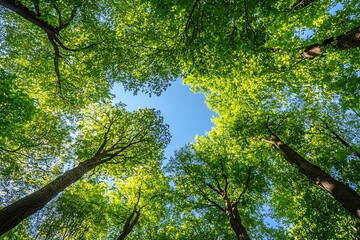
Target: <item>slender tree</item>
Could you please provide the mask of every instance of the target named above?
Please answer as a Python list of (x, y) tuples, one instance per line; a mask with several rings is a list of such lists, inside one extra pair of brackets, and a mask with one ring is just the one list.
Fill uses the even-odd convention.
[[(88, 172), (103, 164), (110, 163), (124, 165), (131, 159), (132, 165), (154, 157), (159, 157), (159, 151), (168, 143), (168, 134), (166, 126), (162, 125), (162, 119), (156, 112), (149, 110), (145, 110), (133, 113), (126, 112), (121, 106), (113, 109), (109, 106), (105, 109), (98, 108), (96, 114), (104, 117), (99, 121), (90, 111), (89, 118), (100, 126), (100, 129), (86, 129), (92, 124), (88, 121), (83, 122), (84, 126), (83, 133), (89, 139), (82, 139), (80, 143), (83, 147), (89, 144), (85, 152), (81, 149), (83, 156), (90, 155), (94, 147), (96, 152), (89, 158), (81, 162), (76, 167), (69, 170), (42, 188), (24, 197), (0, 210), (1, 235), (13, 228), (23, 220), (41, 209), (52, 199), (60, 193), (67, 187), (76, 182)], [(100, 143), (100, 146), (96, 148), (96, 143)], [(98, 135), (92, 136), (98, 130)], [(105, 112), (100, 113), (101, 109)]]
[(360, 197), (357, 192), (352, 189), (348, 186), (337, 180), (332, 177), (320, 168), (317, 166), (311, 163), (304, 158), (298, 153), (282, 141), (270, 128), (267, 123), (267, 128), (271, 136), (271, 140), (266, 139), (262, 137), (260, 140), (271, 144), (282, 151), (285, 155), (285, 159), (291, 164), (295, 164), (304, 175), (310, 180), (318, 186), (323, 189), (330, 194), (347, 210), (352, 214), (358, 218), (360, 218)]
[(250, 239), (249, 229), (245, 227), (247, 222), (251, 221), (247, 215), (250, 211), (246, 208), (252, 208), (254, 203), (258, 208), (262, 201), (257, 201), (252, 198), (262, 193), (266, 185), (260, 171), (256, 172), (255, 168), (247, 166), (247, 160), (237, 159), (226, 144), (227, 140), (213, 130), (211, 139), (207, 137), (198, 138), (195, 144), (182, 149), (176, 153), (176, 157), (170, 161), (169, 168), (173, 170), (174, 177), (174, 181), (177, 187), (176, 191), (180, 198), (185, 198), (184, 205), (201, 212), (203, 208), (212, 208), (225, 217), (228, 225), (231, 229), (236, 238), (241, 240)]
[[(134, 227), (138, 222), (141, 215), (142, 210), (148, 205), (146, 204), (139, 206), (139, 204), (141, 196), (141, 187), (140, 185), (136, 202), (133, 207), (129, 215), (126, 219), (121, 231), (117, 239), (120, 240), (124, 240), (132, 231)], [(153, 195), (147, 200), (149, 201), (148, 204), (152, 201), (157, 197), (160, 195)]]

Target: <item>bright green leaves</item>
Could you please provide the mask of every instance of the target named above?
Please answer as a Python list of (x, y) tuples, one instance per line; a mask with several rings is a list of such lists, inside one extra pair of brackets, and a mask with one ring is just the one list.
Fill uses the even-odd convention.
[[(71, 110), (108, 97), (110, 93), (110, 88), (114, 82), (122, 82), (127, 90), (159, 94), (168, 87), (171, 83), (180, 73), (179, 67), (172, 49), (175, 45), (172, 32), (166, 32), (167, 24), (157, 24), (157, 15), (150, 11), (151, 4), (138, 2), (130, 4), (123, 2), (119, 3), (111, 1), (86, 2), (60, 1), (46, 3), (42, 1), (35, 3), (28, 1), (20, 2), (29, 11), (36, 14), (32, 17), (41, 20), (42, 24), (32, 24), (30, 17), (25, 19), (10, 11), (2, 16), (5, 29), (4, 41), (2, 42), (3, 52), (2, 62), (3, 68), (16, 71), (18, 76), (27, 82), (17, 82), (20, 86), (26, 85), (31, 96), (37, 99), (40, 106), (47, 106), (53, 108)], [(164, 37), (158, 36), (158, 32), (165, 32)], [(162, 43), (161, 39), (168, 43)]]
[(1, 147), (3, 138), (31, 119), (35, 113), (35, 105), (34, 100), (29, 97), (24, 91), (23, 89), (17, 87), (15, 82), (16, 76), (10, 74), (6, 72), (0, 67), (0, 110), (1, 108), (0, 117), (0, 130), (1, 134), (0, 141)]
[[(217, 128), (210, 131), (210, 137), (201, 137), (197, 138), (195, 143), (181, 149), (176, 153), (176, 157), (171, 160), (168, 167), (173, 176), (174, 182), (176, 186), (177, 203), (183, 211), (186, 216), (191, 218), (192, 214), (203, 216), (216, 230), (220, 236), (227, 236), (231, 230), (230, 224), (224, 211), (226, 206), (224, 198), (229, 198), (232, 203), (237, 205), (244, 225), (248, 232), (254, 234), (258, 231), (265, 231), (266, 227), (261, 224), (263, 218), (262, 214), (256, 211), (266, 202), (266, 193), (270, 187), (265, 175), (259, 164), (260, 160), (255, 158), (249, 152), (243, 151), (242, 142), (237, 142), (228, 135), (226, 131), (221, 131)], [(227, 230), (223, 229), (226, 225)]]
[(116, 162), (121, 158), (123, 162), (134, 163), (144, 163), (148, 161), (157, 160), (161, 159), (163, 150), (170, 140), (170, 136), (167, 125), (163, 124), (163, 120), (157, 111), (150, 109), (140, 109), (135, 112), (127, 112), (122, 104), (118, 104), (115, 106), (106, 103), (104, 104), (92, 104), (82, 111), (78, 125), (79, 129), (77, 133), (78, 136), (75, 144), (79, 159), (85, 159), (91, 157), (97, 152), (103, 152), (107, 154), (114, 154), (115, 158), (111, 161)]
[[(16, 186), (15, 190), (1, 192), (6, 198), (2, 204), (8, 205), (16, 199), (33, 192), (41, 186), (46, 188), (48, 183), (56, 177), (58, 186), (62, 188), (56, 193), (60, 194), (63, 188), (67, 190), (64, 194), (64, 198), (60, 198), (40, 213), (49, 217), (48, 211), (54, 208), (62, 214), (55, 213), (56, 223), (44, 227), (41, 234), (48, 234), (54, 226), (58, 227), (54, 235), (62, 235), (68, 238), (88, 238), (98, 232), (97, 227), (104, 227), (104, 223), (108, 222), (108, 214), (118, 211), (116, 206), (110, 204), (120, 205), (127, 202), (131, 209), (134, 205), (139, 205), (139, 209), (145, 209), (145, 205), (152, 204), (151, 210), (159, 209), (158, 214), (163, 214), (161, 209), (163, 205), (155, 199), (166, 195), (168, 185), (167, 180), (159, 169), (163, 158), (163, 150), (170, 140), (168, 126), (164, 124), (159, 112), (152, 109), (140, 109), (134, 112), (127, 112), (122, 104), (112, 105), (108, 103), (102, 104), (93, 104), (76, 115), (61, 116), (51, 115), (54, 119), (38, 110), (37, 115), (42, 118), (29, 124), (39, 124), (41, 119), (47, 121), (41, 129), (31, 128), (33, 135), (24, 133), (24, 137), (29, 137), (29, 142), (18, 143), (27, 145), (20, 145), (16, 151), (5, 151), (1, 167), (5, 169), (3, 187), (9, 186)], [(75, 183), (81, 177), (84, 184), (76, 185), (74, 191), (68, 183), (67, 172), (63, 175), (60, 174), (70, 169), (77, 172)], [(99, 206), (110, 205), (108, 210), (98, 217), (94, 214), (92, 204), (98, 204)], [(89, 177), (81, 166), (88, 164), (93, 171)], [(136, 191), (141, 191), (141, 201), (130, 200), (133, 196), (137, 197)], [(153, 218), (149, 212), (148, 221), (157, 221), (158, 217)], [(107, 230), (100, 233), (105, 235), (110, 232), (112, 226), (108, 226)], [(78, 202), (75, 198), (82, 198), (85, 202)], [(88, 191), (95, 195), (91, 196), (85, 195)], [(62, 223), (63, 218), (68, 219), (69, 222)], [(34, 168), (31, 174), (25, 172)], [(105, 191), (107, 198), (101, 198)], [(121, 228), (116, 221), (116, 229)], [(53, 131), (47, 133), (48, 127)], [(45, 134), (38, 138), (37, 134)], [(36, 237), (36, 232), (30, 234)], [(96, 170), (94, 166), (100, 166)], [(74, 164), (79, 166), (73, 168)], [(15, 185), (14, 180), (18, 181)]]
[[(238, 204), (243, 222), (253, 238), (296, 239), (334, 239), (353, 238), (359, 223), (350, 217), (328, 196), (314, 187), (292, 166), (283, 161), (282, 154), (260, 139), (269, 139), (269, 128), (292, 148), (331, 175), (358, 190), (359, 148), (359, 49), (355, 48), (344, 50), (338, 45), (342, 35), (359, 26), (357, 1), (203, 1), (96, 1), (25, 1), (17, 1), (37, 15), (38, 19), (59, 30), (54, 36), (48, 36), (42, 27), (10, 11), (2, 9), (0, 91), (1, 169), (1, 205), (5, 205), (38, 188), (70, 168), (96, 155), (107, 161), (67, 190), (31, 221), (19, 227), (13, 238), (51, 238), (88, 239), (117, 237), (135, 207), (141, 210), (141, 216), (128, 238), (135, 239), (233, 238), (234, 234), (222, 210), (224, 203), (219, 192), (227, 188), (226, 195)], [(169, 129), (158, 112), (149, 108), (129, 113), (122, 104), (111, 105), (108, 99), (113, 82), (122, 82), (127, 90), (159, 94), (181, 73), (194, 90), (205, 92), (207, 105), (220, 116), (213, 121), (217, 125), (207, 136), (199, 137), (192, 144), (179, 150), (168, 166), (171, 182), (159, 169), (163, 159), (163, 150), (170, 140)], [(319, 55), (313, 58), (307, 55), (312, 44), (319, 44)], [(277, 221), (277, 229), (264, 225), (270, 217)], [(59, 73), (55, 72), (57, 59)]]
[(55, 238), (70, 239), (94, 239), (95, 235), (98, 238), (102, 238), (106, 236), (111, 225), (109, 221), (109, 217), (112, 212), (111, 206), (109, 203), (110, 199), (107, 193), (107, 186), (103, 183), (92, 184), (88, 182), (81, 182), (65, 192), (57, 200), (49, 204), (34, 220), (38, 222), (42, 218), (42, 224), (38, 226), (34, 233), (35, 239)]
[[(310, 229), (323, 238), (329, 237), (326, 232), (328, 225), (323, 224), (319, 213), (312, 212), (318, 207), (311, 205), (319, 200), (310, 197), (313, 190), (310, 185), (302, 185), (304, 180), (292, 166), (282, 163), (283, 156), (267, 143), (259, 142), (259, 138), (269, 138), (268, 126), (294, 149), (333, 176), (358, 189), (358, 177), (354, 171), (357, 165), (353, 151), (358, 149), (359, 142), (356, 137), (358, 116), (358, 73), (358, 48), (344, 50), (338, 45), (337, 38), (358, 26), (357, 14), (352, 10), (357, 8), (354, 2), (344, 1), (333, 2), (325, 0), (312, 2), (306, 6), (297, 9), (291, 4), (278, 1), (269, 2), (222, 2), (215, 12), (210, 7), (221, 3), (199, 2), (193, 1), (193, 16), (190, 8), (184, 19), (190, 19), (191, 26), (199, 27), (191, 35), (192, 45), (187, 45), (188, 61), (184, 66), (187, 83), (191, 84), (194, 90), (205, 92), (207, 105), (220, 116), (213, 120), (217, 127), (209, 134), (213, 145), (223, 142), (226, 157), (241, 159), (241, 164), (235, 164), (231, 161), (224, 165), (224, 171), (229, 174), (243, 172), (239, 166), (258, 166), (266, 180), (259, 186), (270, 185), (268, 199), (273, 202), (280, 201), (278, 205), (267, 206), (273, 214), (284, 209), (283, 215), (272, 215), (277, 219), (286, 218), (293, 230), (288, 232), (284, 229), (283, 234), (295, 237), (297, 229)], [(200, 176), (219, 171), (219, 166), (213, 164), (214, 159), (208, 156), (223, 156), (221, 148), (213, 152), (208, 148), (209, 155), (203, 153), (204, 140), (200, 138), (196, 142), (194, 151), (206, 159), (203, 164), (195, 162), (188, 163)], [(311, 59), (304, 54), (305, 49), (315, 43), (322, 45), (320, 55)], [(326, 202), (329, 211), (342, 219), (346, 219), (346, 214), (340, 211), (338, 206)], [(345, 229), (345, 220), (331, 233), (341, 238), (350, 236), (338, 229)], [(193, 177), (183, 178), (182, 185), (187, 188)], [(293, 211), (285, 211), (287, 202), (294, 204)], [(347, 147), (336, 136), (341, 136), (351, 147)], [(188, 154), (180, 154), (181, 159), (189, 159)], [(324, 123), (328, 124), (335, 132), (326, 129)], [(282, 233), (273, 231), (274, 236), (280, 237)], [(297, 218), (297, 209), (304, 220)], [(335, 14), (335, 7), (343, 6)], [(304, 30), (309, 36), (298, 34)], [(328, 197), (324, 201), (332, 202), (332, 198)], [(317, 192), (318, 196), (325, 193)], [(306, 232), (311, 237), (316, 236)]]

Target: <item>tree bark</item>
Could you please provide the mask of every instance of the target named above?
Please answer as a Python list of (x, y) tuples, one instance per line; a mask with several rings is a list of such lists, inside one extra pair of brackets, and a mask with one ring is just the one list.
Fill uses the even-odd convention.
[(360, 27), (356, 27), (356, 28), (349, 31), (337, 37), (336, 39), (333, 37), (326, 39), (320, 44), (314, 44), (309, 46), (302, 52), (302, 56), (306, 58), (313, 58), (318, 56), (322, 54), (324, 50), (324, 48), (333, 44), (334, 47), (342, 50), (360, 47)]
[(19, 2), (20, 1), (12, 0), (0, 0), (0, 5), (1, 5), (11, 10), (21, 16), (35, 25), (39, 27), (51, 36), (55, 36), (55, 35), (59, 34), (59, 30), (45, 21), (39, 18), (38, 14), (37, 14), (30, 10)]
[[(133, 210), (133, 211), (127, 219), (124, 225), (123, 229), (120, 234), (117, 240), (124, 240), (129, 234), (132, 230), (135, 225), (138, 221), (140, 217), (140, 210), (137, 210), (135, 206)], [(133, 221), (134, 214), (135, 216), (134, 220)]]
[(326, 191), (330, 194), (347, 210), (353, 215), (360, 219), (360, 196), (352, 189), (346, 185), (335, 179), (328, 174), (317, 166), (309, 162), (294, 150), (287, 145), (277, 136), (273, 133), (271, 133), (272, 137), (272, 141), (268, 141), (279, 149), (284, 153), (287, 161), (292, 164), (295, 164), (304, 175), (318, 186)]
[(224, 203), (225, 205), (226, 215), (230, 223), (232, 230), (234, 231), (236, 235), (238, 240), (250, 240), (250, 238), (245, 227), (242, 224), (240, 215), (238, 211), (237, 204), (238, 203), (231, 203), (230, 199), (225, 194), (223, 197)]
[(66, 172), (62, 175), (39, 190), (28, 195), (0, 210), (0, 236), (13, 228), (29, 216), (35, 213), (43, 208), (46, 204), (67, 187), (72, 184), (79, 180), (82, 176), (102, 163), (103, 163), (102, 159), (101, 154), (98, 154), (93, 157), (81, 163), (76, 167)]

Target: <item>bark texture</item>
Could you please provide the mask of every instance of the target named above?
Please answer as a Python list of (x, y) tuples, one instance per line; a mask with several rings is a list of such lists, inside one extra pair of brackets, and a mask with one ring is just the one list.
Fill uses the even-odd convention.
[(250, 238), (245, 227), (242, 224), (241, 218), (238, 210), (237, 203), (238, 202), (232, 203), (229, 198), (225, 195), (223, 198), (225, 206), (226, 215), (230, 223), (232, 228), (236, 235), (238, 240), (250, 240)]
[(136, 205), (133, 210), (127, 219), (120, 234), (118, 238), (118, 240), (124, 240), (129, 234), (132, 230), (135, 225), (138, 221), (140, 217), (140, 210), (137, 210), (137, 209)]
[(311, 163), (304, 158), (298, 153), (287, 145), (276, 135), (269, 130), (271, 133), (272, 141), (266, 140), (265, 141), (272, 144), (283, 152), (287, 161), (292, 164), (295, 164), (304, 175), (318, 186), (323, 189), (330, 194), (347, 210), (353, 215), (360, 219), (360, 196), (352, 189), (346, 185), (341, 182), (336, 180), (324, 171), (319, 167)]
[(31, 194), (26, 196), (4, 208), (0, 210), (0, 236), (13, 228), (29, 216), (35, 213), (43, 208), (46, 204), (67, 187), (72, 184), (79, 180), (82, 176), (97, 166), (102, 163), (100, 156), (96, 155), (95, 156), (81, 163), (76, 167), (66, 172), (62, 175), (39, 190)]
[[(138, 196), (137, 201), (134, 206), (132, 211), (126, 220), (126, 221), (121, 232), (120, 233), (119, 238), (118, 236), (117, 240), (124, 240), (130, 233), (138, 221), (140, 217), (142, 208), (146, 207), (145, 206), (145, 205), (139, 208), (138, 207), (141, 196), (141, 187), (140, 187), (138, 192)], [(155, 197), (154, 195), (150, 200)]]

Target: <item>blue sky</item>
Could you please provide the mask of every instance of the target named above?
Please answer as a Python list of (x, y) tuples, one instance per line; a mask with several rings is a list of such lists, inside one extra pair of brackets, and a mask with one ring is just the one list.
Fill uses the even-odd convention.
[(139, 92), (136, 96), (133, 96), (132, 92), (125, 92), (121, 84), (115, 84), (112, 91), (116, 97), (114, 101), (117, 102), (121, 101), (126, 104), (129, 111), (135, 110), (139, 108), (154, 108), (161, 111), (161, 113), (164, 118), (165, 123), (169, 124), (172, 137), (171, 142), (165, 152), (165, 156), (168, 158), (173, 155), (173, 152), (188, 143), (193, 141), (196, 135), (205, 135), (214, 125), (211, 121), (212, 116), (215, 116), (215, 113), (209, 110), (204, 102), (205, 98), (203, 94), (198, 93), (198, 94), (193, 93), (187, 85), (183, 85), (181, 79), (177, 79), (171, 86), (158, 97), (153, 95), (151, 98), (147, 95)]

